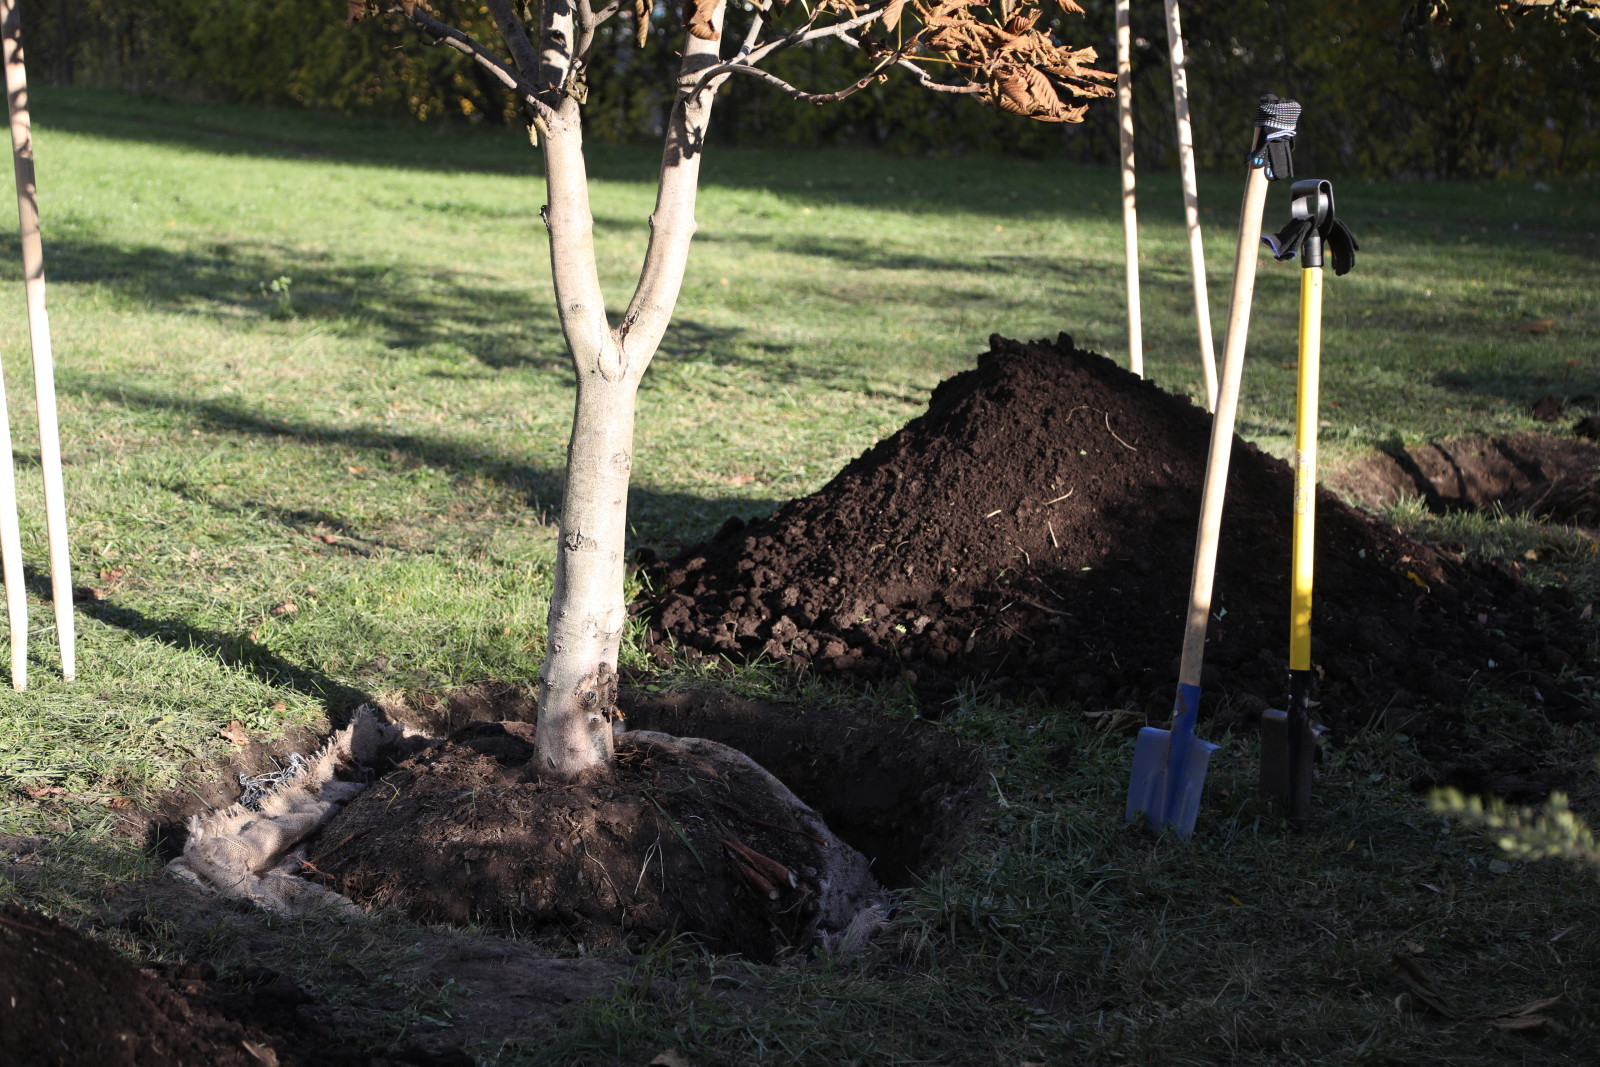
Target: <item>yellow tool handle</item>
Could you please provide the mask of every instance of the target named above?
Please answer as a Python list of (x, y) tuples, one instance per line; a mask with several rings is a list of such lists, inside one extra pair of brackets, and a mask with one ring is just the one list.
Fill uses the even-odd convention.
[(1302, 268), (1299, 333), (1299, 354), (1296, 435), (1290, 645), (1290, 670), (1304, 671), (1311, 669), (1311, 622), (1315, 525), (1316, 453), (1319, 367), (1321, 342), (1322, 266)]

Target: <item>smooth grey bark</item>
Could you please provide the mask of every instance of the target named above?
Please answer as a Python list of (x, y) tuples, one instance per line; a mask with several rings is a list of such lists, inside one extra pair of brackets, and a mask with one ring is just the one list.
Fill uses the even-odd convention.
[[(670, 322), (680, 291), (692, 237), (701, 152), (717, 85), (696, 86), (699, 73), (716, 64), (718, 42), (686, 37), (677, 101), (669, 123), (650, 238), (637, 288), (619, 326), (610, 326), (598, 277), (579, 104), (571, 95), (562, 95), (541, 125), (549, 199), (543, 215), (549, 232), (553, 280), (562, 329), (578, 379), (549, 620), (546, 656), (541, 673), (536, 740), (541, 773), (568, 781), (611, 759), (617, 659), (627, 618), (624, 596), (627, 493), (633, 461), (633, 429), (638, 386)], [(570, 77), (571, 8), (556, 2), (547, 4), (541, 39), (539, 83), (562, 87)], [(724, 7), (718, 5), (714, 24), (720, 29)]]

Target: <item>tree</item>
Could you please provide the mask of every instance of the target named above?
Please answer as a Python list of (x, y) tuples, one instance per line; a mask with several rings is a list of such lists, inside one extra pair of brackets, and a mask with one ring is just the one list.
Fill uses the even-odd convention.
[[(554, 291), (562, 330), (577, 376), (577, 397), (569, 451), (536, 734), (540, 772), (567, 781), (611, 760), (619, 648), (627, 617), (624, 593), (626, 511), (637, 388), (673, 316), (694, 232), (697, 185), (713, 103), (719, 90), (735, 75), (748, 77), (806, 103), (823, 104), (845, 98), (892, 73), (907, 73), (930, 91), (971, 95), (1003, 111), (1046, 122), (1080, 122), (1090, 99), (1109, 95), (1109, 74), (1092, 68), (1096, 52), (1060, 44), (1039, 0), (796, 0), (685, 0), (679, 22), (684, 36), (646, 252), (632, 299), (615, 325), (608, 316), (597, 272), (583, 143), (587, 61), (599, 27), (611, 19), (632, 18), (641, 46), (650, 31), (653, 0), (611, 0), (597, 10), (589, 0), (548, 0), (516, 10), (510, 0), (487, 0), (486, 8), (510, 58), (438, 17), (424, 0), (347, 0), (350, 20), (376, 11), (409, 20), (424, 35), (463, 54), (515, 94), (543, 151), (548, 200), (541, 213), (549, 234)], [(832, 91), (809, 92), (765, 70), (762, 63), (787, 49), (825, 43), (854, 48), (872, 60), (868, 73)], [(1082, 14), (1073, 0), (1055, 0), (1062, 14)]]

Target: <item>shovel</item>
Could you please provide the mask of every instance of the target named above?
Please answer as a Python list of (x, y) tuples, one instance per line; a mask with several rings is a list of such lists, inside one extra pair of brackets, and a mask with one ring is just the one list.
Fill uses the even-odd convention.
[(1261, 789), (1264, 796), (1280, 802), (1293, 828), (1303, 832), (1309, 825), (1317, 729), (1308, 715), (1313, 679), (1311, 656), (1311, 624), (1315, 519), (1315, 476), (1324, 252), (1331, 260), (1337, 275), (1351, 270), (1358, 246), (1347, 228), (1335, 216), (1331, 183), (1314, 179), (1293, 183), (1291, 222), (1277, 234), (1263, 239), (1280, 261), (1300, 255), (1302, 270), (1300, 301), (1294, 504), (1291, 565), (1290, 672), (1288, 708), (1264, 711), (1262, 719)]
[(1142, 813), (1149, 828), (1158, 831), (1170, 827), (1182, 838), (1193, 832), (1209, 759), (1218, 746), (1194, 736), (1201, 694), (1201, 672), (1225, 492), (1260, 241), (1261, 222), (1268, 180), (1292, 175), (1290, 148), (1301, 106), (1269, 95), (1261, 99), (1254, 124), (1256, 131), (1248, 165), (1217, 403), (1211, 433), (1172, 729), (1142, 728), (1137, 739), (1125, 815), (1130, 822)]

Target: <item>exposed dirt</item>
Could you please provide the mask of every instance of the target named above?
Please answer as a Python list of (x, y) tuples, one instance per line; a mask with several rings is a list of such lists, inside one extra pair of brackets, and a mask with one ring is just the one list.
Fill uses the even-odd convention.
[[(642, 605), (658, 655), (766, 656), (789, 665), (862, 679), (899, 679), (919, 693), (930, 716), (960, 687), (1142, 709), (1164, 720), (1173, 699), (1210, 421), (1206, 413), (1092, 353), (1077, 350), (1064, 335), (1057, 343), (1022, 344), (996, 337), (976, 368), (941, 383), (923, 414), (849, 464), (821, 490), (751, 524), (732, 519), (714, 539), (654, 568), (655, 599)], [(1428, 756), (1449, 762), (1468, 685), (1495, 685), (1563, 720), (1595, 714), (1556, 678), (1588, 650), (1571, 598), (1530, 589), (1506, 569), (1415, 542), (1323, 490), (1318, 495), (1313, 656), (1322, 673), (1320, 717), (1337, 732), (1362, 727), (1384, 712), (1401, 718)], [(1287, 464), (1235, 441), (1204, 682), (1209, 719), (1239, 722), (1282, 700), (1286, 683), (1292, 474)]]
[(534, 726), (514, 719), (532, 711), (525, 695), (508, 687), (442, 703), (447, 722), (473, 715), (449, 740), (395, 766), (324, 828), (310, 858), (332, 887), (361, 903), (396, 906), (425, 921), (476, 922), (571, 944), (636, 946), (670, 933), (689, 932), (717, 950), (770, 959), (844, 936), (847, 923), (869, 900), (868, 882), (898, 887), (912, 883), (954, 853), (988, 796), (982, 756), (924, 723), (890, 721), (856, 709), (809, 708), (740, 699), (720, 692), (652, 694), (623, 690), (620, 702), (628, 723), (613, 771), (572, 786), (540, 781), (532, 770)]
[(204, 964), (134, 966), (102, 945), (41, 914), (10, 905), (0, 906), (0, 1004), (5, 1006), (0, 1031), (0, 1062), (26, 1067), (179, 1067), (292, 1067), (379, 1067), (386, 1064), (468, 1065), (473, 1061), (456, 1051), (412, 1050), (373, 1056), (348, 1043), (336, 1031), (299, 1009), (313, 998), (284, 977), (259, 968), (243, 975), (241, 982), (223, 988), (215, 985), (215, 972)]
[(693, 934), (715, 951), (768, 960), (838, 936), (879, 896), (864, 859), (832, 835), (823, 820), (759, 766), (726, 746), (635, 730), (618, 739), (616, 761), (579, 783), (560, 784), (537, 777), (531, 723), (475, 723), (384, 775), (329, 822), (312, 848), (312, 863), (336, 890), (362, 904), (399, 907), (421, 921), (476, 922), (584, 946), (637, 945), (680, 933)]
[[(876, 718), (864, 708), (823, 708), (745, 700), (720, 691), (653, 693), (624, 690), (621, 699), (630, 727), (617, 778), (568, 789), (522, 781), (531, 749), (533, 701), (525, 690), (510, 685), (482, 685), (387, 710), (407, 725), (433, 733), (454, 727), (454, 737), (391, 769), (352, 818), (331, 824), (311, 850), (313, 865), (341, 888), (370, 903), (394, 903), (422, 919), (485, 920), (491, 929), (583, 943), (590, 952), (564, 959), (525, 941), (431, 927), (414, 931), (416, 961), (399, 979), (449, 997), (450, 1026), (411, 1026), (379, 1054), (363, 1050), (363, 1024), (267, 966), (230, 964), (220, 980), (211, 963), (133, 967), (102, 946), (37, 916), (26, 919), (106, 973), (73, 992), (72, 1040), (50, 1035), (49, 1003), (7, 1032), (0, 1062), (127, 1063), (462, 1064), (461, 1046), (481, 1039), (537, 1040), (567, 1003), (602, 993), (629, 965), (626, 953), (592, 952), (596, 944), (630, 947), (671, 930), (687, 930), (717, 949), (770, 959), (808, 944), (807, 919), (819, 911), (819, 873), (841, 867), (818, 843), (829, 827), (794, 819), (793, 799), (755, 805), (764, 789), (740, 788), (751, 767), (652, 745), (653, 730), (707, 738), (746, 752), (785, 779), (857, 848), (879, 883), (909, 885), (955, 852), (988, 797), (982, 755), (928, 724)], [(204, 942), (239, 921), (226, 902), (166, 879), (130, 888), (107, 905), (102, 922), (143, 938), (152, 915)], [(238, 798), (237, 775), (272, 770), (294, 748), (243, 746), (202, 800), (173, 797), (152, 807), (143, 837), (169, 848), (181, 845), (180, 818)], [(797, 885), (769, 876), (776, 900), (748, 877), (724, 838), (776, 860), (795, 873)], [(0, 966), (11, 980), (37, 987), (52, 981), (52, 957), (36, 952), (8, 956), (0, 943)], [(100, 1058), (98, 1042), (114, 1040), (126, 1011), (139, 1016), (145, 1059)], [(249, 931), (250, 959), (276, 957), (281, 939), (306, 936), (297, 924)], [(39, 840), (5, 837), (6, 874), (26, 883)], [(180, 1028), (194, 1047), (174, 1045), (166, 1027)], [(61, 1043), (55, 1059), (27, 1043)], [(306, 734), (297, 750), (315, 749), (318, 739)], [(838, 946), (846, 931), (824, 930)]]
[(1406, 450), (1388, 450), (1348, 465), (1328, 478), (1329, 486), (1369, 508), (1382, 508), (1406, 496), (1419, 497), (1433, 512), (1500, 507), (1513, 512), (1525, 512), (1543, 520), (1590, 527), (1600, 525), (1600, 445), (1573, 435), (1519, 434), (1506, 437), (1459, 438)]

